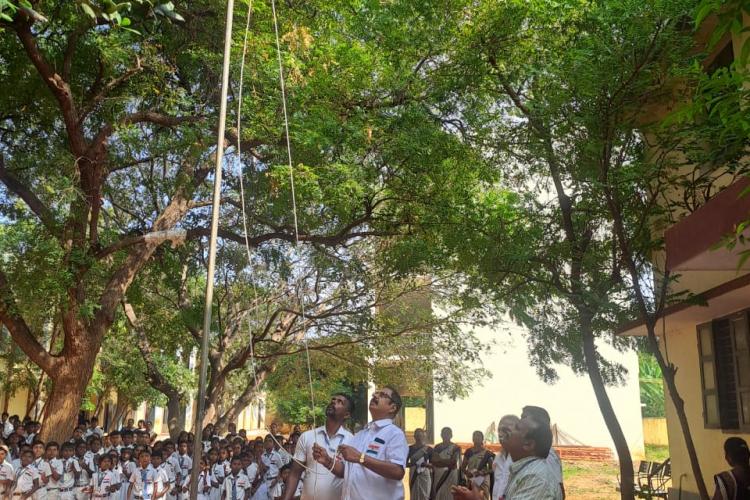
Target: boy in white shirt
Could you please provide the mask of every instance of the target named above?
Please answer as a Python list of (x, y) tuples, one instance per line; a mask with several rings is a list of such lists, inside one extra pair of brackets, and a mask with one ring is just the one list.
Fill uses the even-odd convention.
[(36, 441), (32, 446), (32, 450), (34, 455), (34, 459), (32, 465), (36, 470), (40, 477), (40, 486), (34, 495), (35, 500), (47, 500), (47, 484), (51, 475), (50, 465), (45, 460), (45, 445), (40, 441)]
[(74, 459), (71, 463), (75, 477), (75, 488), (74, 486), (75, 498), (78, 500), (88, 500), (89, 498), (87, 491), (90, 480), (90, 475), (86, 465), (85, 456), (87, 452), (87, 446), (85, 442), (80, 441), (75, 446), (75, 455)]
[(136, 469), (136, 465), (132, 459), (131, 461), (132, 449), (128, 448), (122, 448), (121, 453), (121, 461), (120, 465), (121, 473), (120, 477), (121, 485), (119, 492), (121, 500), (130, 500), (128, 493), (130, 482), (130, 478), (132, 474)]
[(185, 441), (181, 441), (178, 446), (179, 455), (178, 455), (177, 459), (180, 470), (179, 471), (179, 483), (177, 484), (178, 490), (178, 500), (189, 500), (189, 493), (188, 491), (190, 483), (190, 479), (192, 468), (192, 459), (188, 454), (188, 443)]
[(229, 475), (225, 479), (222, 488), (222, 500), (243, 500), (250, 495), (249, 491), (252, 485), (248, 478), (242, 469), (242, 463), (240, 457), (233, 457), (230, 463), (231, 471)]
[(164, 488), (163, 483), (159, 480), (159, 476), (157, 472), (151, 465), (151, 453), (147, 450), (143, 450), (139, 456), (139, 467), (132, 473), (128, 490), (128, 498), (136, 500), (151, 500), (159, 497), (164, 494)]
[(74, 489), (76, 480), (74, 463), (76, 459), (74, 456), (74, 445), (66, 441), (61, 447), (63, 470), (63, 475), (58, 484), (59, 489), (58, 494), (60, 500), (73, 500), (75, 497)]
[(197, 500), (210, 500), (213, 481), (208, 463), (205, 457), (202, 457), (200, 463), (200, 471), (197, 490)]
[(4, 498), (6, 494), (10, 492), (10, 488), (14, 478), (14, 470), (11, 464), (6, 461), (8, 454), (8, 448), (3, 444), (0, 448), (0, 498)]
[(98, 467), (98, 471), (92, 474), (91, 481), (89, 486), (92, 498), (95, 499), (109, 498), (112, 493), (116, 492), (120, 488), (118, 474), (111, 470), (112, 461), (108, 455), (103, 455), (99, 460)]
[(24, 500), (31, 498), (40, 487), (40, 478), (39, 474), (33, 465), (34, 456), (32, 451), (27, 449), (23, 451), (20, 458), (21, 462), (21, 468), (15, 472), (15, 481), (12, 496), (14, 497), (19, 496)]
[(64, 466), (62, 461), (58, 457), (59, 445), (55, 442), (48, 442), (45, 451), (45, 461), (48, 467), (47, 498), (49, 500), (59, 500), (59, 492), (60, 484), (64, 471)]

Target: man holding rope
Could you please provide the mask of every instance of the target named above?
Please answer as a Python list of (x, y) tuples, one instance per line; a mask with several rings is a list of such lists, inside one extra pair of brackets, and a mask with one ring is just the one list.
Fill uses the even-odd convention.
[(367, 426), (339, 447), (339, 459), (329, 455), (328, 451), (318, 444), (313, 445), (314, 458), (338, 477), (344, 478), (342, 500), (404, 500), (403, 480), (408, 453), (408, 445), (403, 431), (392, 422), (400, 410), (402, 405), (400, 394), (390, 386), (374, 392), (369, 407), (373, 421)]
[(298, 487), (301, 476), (305, 474), (302, 491), (301, 500), (339, 500), (342, 496), (343, 480), (335, 475), (314, 458), (314, 446), (319, 445), (334, 457), (340, 445), (352, 438), (352, 434), (343, 427), (344, 422), (350, 417), (354, 409), (354, 404), (351, 398), (344, 394), (334, 394), (329, 404), (326, 408), (326, 425), (305, 432), (299, 437), (286, 486), (282, 500), (292, 500)]

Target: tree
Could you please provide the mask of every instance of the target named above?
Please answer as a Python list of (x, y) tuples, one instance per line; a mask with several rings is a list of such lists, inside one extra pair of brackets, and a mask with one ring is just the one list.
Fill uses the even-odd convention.
[[(0, 56), (6, 62), (0, 75), (4, 89), (25, 80), (28, 84), (2, 96), (3, 122), (0, 139), (0, 180), (4, 187), (2, 210), (7, 226), (23, 235), (4, 257), (0, 271), (0, 318), (24, 353), (53, 380), (42, 438), (63, 440), (73, 425), (101, 345), (116, 319), (128, 289), (162, 244), (199, 240), (206, 236), (207, 188), (216, 106), (216, 82), (223, 6), (207, 0), (182, 5), (179, 15), (167, 5), (141, 1), (118, 4), (114, 10), (95, 1), (65, 2), (46, 0), (32, 3), (2, 2), (2, 37)], [(313, 2), (286, 10), (283, 25), (291, 110), (296, 110), (291, 130), (298, 170), (299, 240), (306, 244), (335, 247), (363, 238), (410, 233), (427, 200), (441, 202), (460, 197), (464, 183), (452, 160), (465, 157), (467, 149), (442, 129), (420, 102), (426, 80), (422, 69), (430, 53), (431, 25), (412, 23), (416, 10), (383, 5), (362, 16), (348, 3)], [(253, 90), (241, 106), (251, 125), (227, 133), (227, 147), (243, 144), (243, 162), (250, 190), (246, 205), (251, 225), (245, 236), (238, 232), (237, 170), (229, 171), (222, 237), (273, 254), (278, 243), (295, 241), (285, 154), (270, 11), (262, 6), (257, 10), (248, 64)], [(35, 301), (62, 325), (62, 344), (48, 349), (39, 341), (40, 331), (28, 323), (33, 302), (20, 300), (33, 292), (29, 284), (42, 280), (50, 293)], [(441, 16), (440, 9), (419, 4), (413, 6)], [(338, 38), (343, 32), (358, 43), (342, 44)], [(309, 42), (313, 32), (319, 42), (313, 50)]]
[[(633, 159), (627, 139), (637, 136), (636, 115), (644, 98), (666, 90), (662, 79), (674, 70), (691, 66), (687, 56), (693, 40), (677, 21), (692, 11), (690, 2), (647, 3), (624, 1), (589, 3), (573, 1), (551, 5), (509, 1), (472, 3), (455, 33), (455, 40), (439, 71), (445, 83), (440, 113), (456, 122), (459, 133), (494, 161), (501, 175), (500, 184), (480, 191), (457, 219), (462, 221), (460, 235), (443, 234), (440, 245), (480, 288), (492, 293), (513, 318), (530, 329), (530, 354), (543, 378), (554, 379), (553, 362), (564, 362), (588, 376), (620, 460), (621, 498), (633, 498), (633, 467), (627, 443), (606, 390), (606, 384), (617, 381), (623, 368), (600, 355), (598, 343), (609, 342), (619, 349), (628, 349), (630, 342), (611, 334), (639, 306), (633, 294), (642, 282), (628, 273), (621, 246), (623, 237), (612, 216), (601, 169), (603, 159), (627, 162)], [(641, 184), (622, 178), (617, 186), (630, 196), (637, 194)], [(628, 206), (628, 215), (644, 224), (647, 216)]]

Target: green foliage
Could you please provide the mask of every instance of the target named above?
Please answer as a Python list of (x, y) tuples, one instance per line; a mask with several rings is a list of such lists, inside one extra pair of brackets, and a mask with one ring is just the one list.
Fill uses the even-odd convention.
[(654, 418), (662, 418), (666, 416), (665, 411), (665, 400), (663, 382), (660, 368), (653, 355), (642, 352), (638, 355), (639, 361), (639, 376), (640, 396), (642, 407), (642, 413), (643, 417)]

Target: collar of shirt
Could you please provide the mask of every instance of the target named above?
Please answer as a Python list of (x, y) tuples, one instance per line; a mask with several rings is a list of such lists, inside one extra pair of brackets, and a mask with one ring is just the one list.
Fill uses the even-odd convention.
[[(318, 434), (322, 434), (324, 437), (329, 438), (327, 431), (325, 426), (321, 426), (316, 429), (316, 433)], [(335, 432), (332, 437), (336, 437), (339, 436), (345, 437), (344, 428), (343, 426), (340, 426)]]
[(542, 460), (538, 457), (534, 456), (530, 456), (522, 459), (517, 462), (512, 462), (510, 466), (510, 470), (511, 474), (515, 474), (522, 469), (529, 463), (538, 460)]
[(390, 425), (393, 425), (393, 420), (389, 418), (384, 418), (386, 419), (382, 419), (374, 421), (369, 424), (369, 428), (374, 428), (381, 429)]

